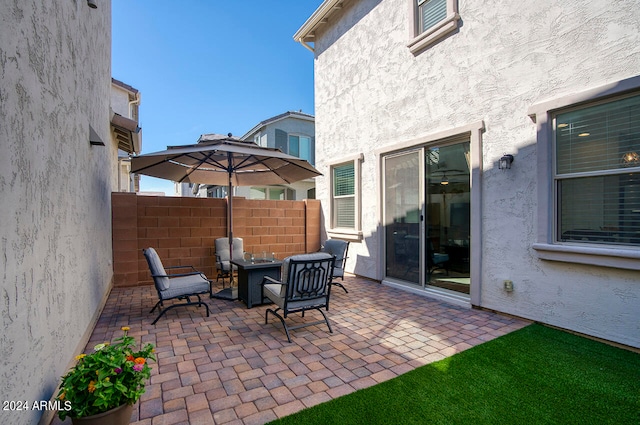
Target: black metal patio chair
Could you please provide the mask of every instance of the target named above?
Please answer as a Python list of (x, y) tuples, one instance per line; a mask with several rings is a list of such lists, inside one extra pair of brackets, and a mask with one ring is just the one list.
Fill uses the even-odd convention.
[[(151, 323), (154, 324), (168, 311), (176, 307), (196, 305), (205, 307), (208, 318), (210, 313), (208, 305), (201, 300), (200, 294), (211, 293), (211, 280), (207, 279), (203, 273), (197, 270), (192, 266), (182, 266), (164, 267), (155, 249), (153, 248), (142, 249), (147, 262), (158, 294), (159, 300), (150, 312), (151, 314), (158, 308), (161, 310), (159, 316)], [(184, 303), (175, 303), (163, 309), (163, 302), (171, 299), (186, 300)], [(165, 269), (183, 269), (191, 271), (181, 273), (176, 273), (168, 274)], [(197, 297), (198, 301), (191, 301), (190, 297)]]
[[(291, 256), (283, 260), (282, 277), (280, 281), (267, 276), (262, 279), (262, 296), (270, 299), (277, 306), (276, 310), (268, 308), (265, 313), (265, 324), (268, 324), (268, 317), (270, 313), (280, 320), (284, 328), (288, 341), (292, 343), (289, 331), (295, 329), (323, 323), (325, 322), (331, 334), (333, 331), (326, 315), (321, 309), (324, 308), (328, 310), (332, 277), (335, 263), (335, 257), (327, 253), (314, 253)], [(285, 320), (290, 313), (302, 312), (302, 318), (307, 310), (317, 310), (323, 315), (323, 320), (288, 327)], [(278, 314), (281, 309), (283, 315)]]

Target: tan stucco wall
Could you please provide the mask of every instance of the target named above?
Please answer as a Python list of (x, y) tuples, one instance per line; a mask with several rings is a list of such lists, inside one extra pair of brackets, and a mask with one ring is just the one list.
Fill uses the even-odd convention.
[[(380, 169), (375, 150), (382, 151), (441, 132), (483, 121), (486, 129), (482, 137), (481, 211), (481, 245), (472, 255), (481, 256), (479, 274), (474, 284), (480, 287), (479, 305), (631, 345), (640, 347), (640, 285), (638, 272), (540, 260), (533, 249), (538, 230), (536, 127), (527, 114), (528, 107), (543, 100), (640, 75), (640, 10), (635, 0), (570, 2), (547, 0), (539, 2), (510, 2), (493, 5), (481, 0), (459, 0), (461, 23), (458, 31), (416, 56), (409, 51), (409, 2), (405, 0), (365, 0), (349, 2), (316, 32), (315, 57), (316, 166), (326, 177), (317, 179), (317, 196), (325, 208), (330, 205), (329, 166), (333, 161), (363, 153), (362, 174), (362, 242), (351, 242), (347, 270), (380, 280), (383, 276), (380, 227)], [(517, 156), (512, 169), (504, 173), (497, 169), (497, 161), (505, 152)], [(511, 293), (503, 292), (502, 281), (511, 278), (516, 289)], [(330, 212), (324, 209), (325, 225), (329, 227)]]
[[(111, 171), (116, 157), (115, 149), (110, 143), (109, 115), (111, 43), (111, 1), (99, 0), (97, 9), (90, 9), (84, 0), (49, 1), (31, 0), (0, 1), (0, 300), (0, 356), (2, 363), (0, 382), (0, 400), (48, 401), (57, 389), (58, 381), (79, 347), (84, 347), (83, 337), (93, 326), (92, 322), (112, 282), (110, 198), (112, 187)], [(0, 423), (36, 424), (44, 412), (30, 411), (0, 411)], [(103, 147), (89, 146), (89, 124), (107, 145)]]

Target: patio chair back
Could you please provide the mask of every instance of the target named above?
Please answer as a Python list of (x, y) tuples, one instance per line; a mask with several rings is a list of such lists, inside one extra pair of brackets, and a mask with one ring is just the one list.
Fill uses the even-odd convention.
[(160, 292), (167, 290), (170, 286), (170, 282), (169, 278), (161, 261), (155, 249), (151, 247), (144, 250), (143, 251), (145, 257), (147, 261), (156, 289)]
[[(215, 246), (216, 266), (218, 270), (217, 279), (223, 278), (223, 286), (224, 284), (224, 278), (229, 277), (231, 282), (232, 274), (232, 270), (237, 270), (237, 267), (231, 265), (231, 251), (229, 245), (229, 238), (219, 238), (215, 240)], [(243, 259), (244, 255), (243, 238), (233, 238), (233, 259), (238, 260)]]
[[(221, 269), (226, 272), (230, 271), (230, 267), (231, 253), (229, 245), (229, 238), (217, 238), (215, 241), (215, 253)], [(244, 255), (243, 238), (233, 238), (233, 259), (239, 260), (243, 258)]]
[(286, 303), (294, 303), (299, 306), (302, 303), (316, 302), (325, 303), (322, 299), (328, 299), (330, 290), (330, 285), (335, 261), (335, 257), (327, 253), (313, 253), (292, 256), (285, 259), (283, 263), (283, 269), (287, 271), (283, 277), (283, 281), (286, 285), (287, 291), (285, 298)]
[(335, 279), (339, 277), (342, 280), (344, 280), (344, 270), (347, 257), (347, 253), (349, 245), (348, 241), (336, 239), (328, 239), (325, 243), (320, 252), (326, 252), (336, 257), (331, 284), (341, 287), (346, 293), (349, 293), (343, 283), (336, 282)]
[[(262, 288), (262, 294), (271, 300), (278, 307), (274, 309), (268, 308), (265, 313), (265, 325), (268, 321), (268, 315), (272, 314), (280, 320), (284, 328), (288, 341), (291, 342), (289, 330), (325, 322), (330, 333), (332, 330), (326, 314), (320, 309), (324, 308), (328, 309), (333, 269), (335, 264), (335, 257), (327, 253), (313, 253), (290, 256), (283, 261), (282, 280), (278, 281), (267, 276), (263, 277)], [(313, 309), (318, 310), (322, 315), (324, 320), (301, 324), (291, 327), (287, 326), (285, 320), (290, 313), (301, 312), (304, 318), (304, 312)], [(278, 311), (282, 311), (284, 315), (280, 315)]]
[(336, 239), (328, 239), (325, 243), (320, 252), (325, 252), (335, 256), (336, 257), (335, 264), (333, 272), (333, 278), (339, 277), (342, 278), (344, 277), (344, 269), (347, 257), (347, 253), (349, 245), (349, 242), (347, 241)]

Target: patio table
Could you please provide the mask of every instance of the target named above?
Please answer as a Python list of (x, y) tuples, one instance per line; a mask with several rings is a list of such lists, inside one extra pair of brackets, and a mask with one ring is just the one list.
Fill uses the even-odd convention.
[(242, 259), (234, 259), (230, 262), (238, 267), (238, 298), (245, 302), (248, 308), (252, 308), (254, 305), (270, 303), (269, 298), (260, 299), (262, 294), (261, 284), (264, 276), (268, 276), (277, 280), (281, 279), (281, 271), (282, 261), (276, 259), (272, 260), (261, 260), (249, 261)]

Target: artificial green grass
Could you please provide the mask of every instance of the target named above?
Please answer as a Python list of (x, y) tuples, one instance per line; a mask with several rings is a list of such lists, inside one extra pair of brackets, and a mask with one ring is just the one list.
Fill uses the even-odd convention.
[(445, 359), (419, 368), (388, 381), (304, 410), (270, 423), (279, 425), (298, 424), (505, 424), (640, 424), (640, 354), (540, 325), (534, 324)]

